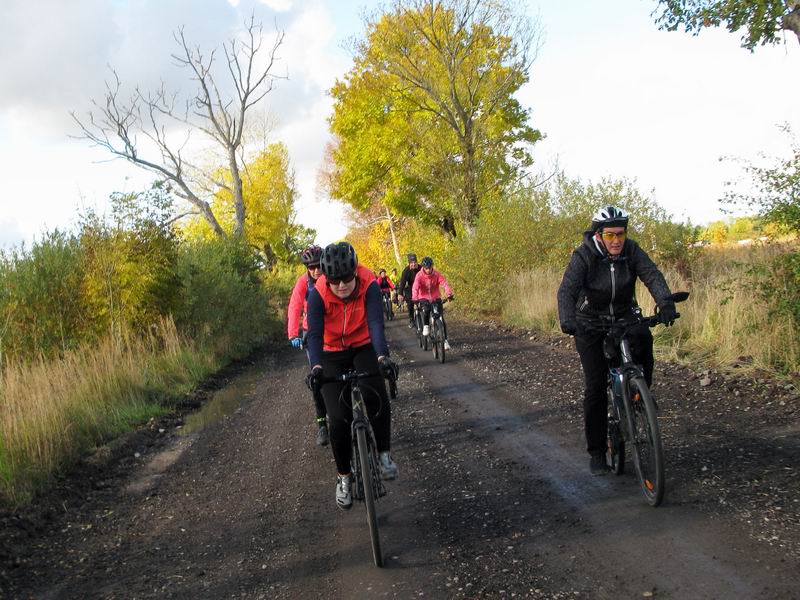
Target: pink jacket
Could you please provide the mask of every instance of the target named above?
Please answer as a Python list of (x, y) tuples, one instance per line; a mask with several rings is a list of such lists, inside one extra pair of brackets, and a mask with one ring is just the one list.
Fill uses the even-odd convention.
[(307, 330), (307, 297), (314, 284), (305, 272), (297, 279), (290, 298), (287, 317), (288, 324), (287, 328), (288, 332), (288, 340), (300, 336), (299, 328), (302, 318), (302, 326), (303, 330)]
[(454, 295), (447, 280), (442, 274), (434, 269), (428, 276), (422, 268), (415, 277), (412, 289), (412, 301), (426, 300), (433, 301), (442, 298), (438, 287), (443, 286), (447, 296)]

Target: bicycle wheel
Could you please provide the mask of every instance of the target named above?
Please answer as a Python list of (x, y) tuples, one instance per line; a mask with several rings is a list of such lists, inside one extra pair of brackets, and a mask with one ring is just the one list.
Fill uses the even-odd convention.
[(441, 363), (445, 362), (444, 330), (443, 325), (441, 319), (436, 319), (434, 323), (435, 338), (434, 339), (438, 350), (436, 353), (438, 359)]
[(369, 527), (374, 563), (378, 567), (383, 567), (383, 558), (381, 550), (380, 543), (375, 502), (375, 497), (373, 481), (375, 474), (370, 468), (370, 448), (367, 442), (366, 432), (363, 426), (356, 430), (359, 459), (362, 474), (363, 492), (367, 515), (367, 522)]
[(422, 348), (423, 346), (422, 326), (421, 321), (421, 315), (417, 312), (415, 319), (415, 323), (416, 331), (418, 339), (419, 347)]
[(612, 391), (609, 385), (608, 392), (609, 405), (608, 430), (607, 458), (613, 473), (620, 476), (624, 473), (625, 459), (625, 441), (620, 426), (621, 417), (615, 405)]
[(430, 335), (432, 351), (435, 359), (438, 360), (439, 356), (439, 349), (437, 335), (437, 321), (432, 318), (431, 332)]
[(628, 385), (634, 430), (631, 434), (631, 438), (634, 448), (634, 462), (643, 492), (648, 503), (652, 506), (658, 506), (663, 500), (665, 483), (664, 476), (663, 453), (659, 427), (657, 421), (655, 405), (646, 382), (640, 376), (629, 380)]

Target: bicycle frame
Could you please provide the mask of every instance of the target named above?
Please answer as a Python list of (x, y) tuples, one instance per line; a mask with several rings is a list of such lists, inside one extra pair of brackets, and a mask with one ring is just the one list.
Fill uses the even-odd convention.
[[(358, 452), (358, 447), (356, 443), (358, 429), (364, 429), (370, 446), (377, 453), (377, 445), (373, 430), (369, 421), (360, 386), (356, 380), (351, 382), (351, 391), (350, 389), (353, 417), (351, 425), (351, 434), (353, 442), (353, 452), (351, 460), (351, 466), (355, 485), (353, 489), (353, 497), (360, 501), (364, 501), (364, 496), (367, 492), (364, 488)], [(386, 490), (380, 477), (374, 455), (369, 457), (370, 468), (375, 476), (371, 477), (373, 486), (373, 498), (377, 499), (386, 495)]]

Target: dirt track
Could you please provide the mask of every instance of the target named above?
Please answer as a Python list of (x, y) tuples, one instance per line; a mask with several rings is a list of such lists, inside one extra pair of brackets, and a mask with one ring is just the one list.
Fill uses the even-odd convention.
[(540, 598), (800, 598), (800, 486), (797, 482), (797, 458), (800, 454), (795, 397), (787, 390), (714, 377), (713, 385), (701, 387), (694, 374), (678, 367), (656, 368), (667, 455), (668, 486), (665, 504), (656, 510), (645, 505), (633, 476), (592, 477), (583, 447), (580, 407), (580, 372), (575, 353), (567, 342), (545, 343), (487, 324), (451, 323), (452, 353), (444, 366), (419, 349), (403, 321), (389, 324), (389, 339), (403, 366), (399, 397), (393, 406), (393, 453), (402, 473), (378, 506), (387, 568), (373, 568), (362, 506), (345, 513), (334, 508), (334, 468), (329, 449), (313, 447), (310, 400), (303, 384), (304, 356), (286, 347), (269, 352), (220, 390), (206, 408), (225, 407), (227, 415), (192, 432), (197, 417), (153, 425), (121, 442), (100, 467), (90, 462), (58, 491), (24, 514), (0, 516), (0, 596), (26, 598), (220, 598), (527, 597)]

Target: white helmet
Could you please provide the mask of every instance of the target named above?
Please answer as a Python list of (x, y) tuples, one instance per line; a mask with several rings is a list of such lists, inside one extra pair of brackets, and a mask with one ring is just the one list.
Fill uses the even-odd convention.
[(629, 216), (625, 210), (611, 206), (606, 206), (597, 211), (592, 218), (592, 230), (597, 231), (607, 227), (623, 227), (627, 228)]

